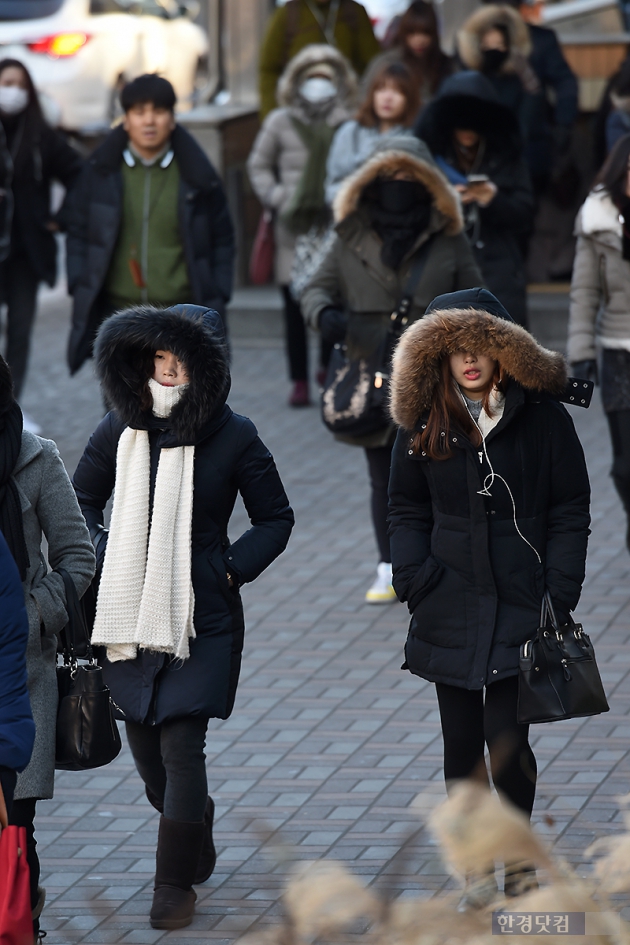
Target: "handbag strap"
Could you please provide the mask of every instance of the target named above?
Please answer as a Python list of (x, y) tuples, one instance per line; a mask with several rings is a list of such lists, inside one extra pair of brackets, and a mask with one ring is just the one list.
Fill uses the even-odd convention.
[(556, 634), (560, 633), (559, 625), (549, 590), (546, 587), (542, 600), (541, 609), (540, 624), (541, 628), (545, 628), (549, 622)]
[(420, 281), (427, 263), (433, 237), (431, 235), (420, 249), (414, 260), (397, 305), (391, 315), (391, 330), (397, 334), (401, 333), (408, 324), (414, 293)]
[(75, 648), (79, 642), (85, 642), (89, 661), (93, 658), (90, 640), (82, 604), (79, 598), (73, 581), (68, 572), (62, 568), (56, 568), (57, 572), (62, 578), (64, 585), (66, 600), (66, 608), (68, 615), (68, 623), (60, 630), (60, 637), (63, 650), (64, 662), (69, 663), (76, 663)]

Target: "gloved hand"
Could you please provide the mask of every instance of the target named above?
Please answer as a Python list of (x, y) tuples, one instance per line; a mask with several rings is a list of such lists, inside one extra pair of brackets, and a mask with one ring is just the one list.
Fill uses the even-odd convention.
[(346, 313), (330, 305), (322, 310), (319, 317), (319, 327), (323, 340), (329, 344), (333, 345), (344, 340), (347, 332), (348, 320)]
[(585, 360), (574, 362), (570, 365), (570, 375), (579, 379), (592, 381), (596, 384), (598, 384), (598, 376), (597, 363), (595, 359), (585, 359)]

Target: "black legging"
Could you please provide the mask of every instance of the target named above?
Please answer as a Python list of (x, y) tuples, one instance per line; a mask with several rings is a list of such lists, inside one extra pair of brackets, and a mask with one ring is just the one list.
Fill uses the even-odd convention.
[(518, 676), (512, 676), (489, 685), (484, 690), (469, 690), (440, 683), (436, 685), (444, 743), (444, 774), (447, 785), (460, 779), (473, 778), (487, 782), (484, 752), (487, 743), (490, 756), (490, 766), (494, 785), (508, 797), (511, 802), (530, 817), (534, 802), (537, 770), (536, 761), (528, 740), (529, 726), (517, 723)]
[(18, 399), (26, 377), (32, 331), (35, 317), (38, 285), (38, 277), (24, 253), (17, 253), (9, 256), (0, 266), (0, 301), (7, 305), (7, 334), (6, 359), (11, 369), (15, 395)]
[(204, 750), (208, 719), (190, 716), (155, 725), (127, 722), (126, 729), (129, 745), (138, 771), (143, 781), (163, 807), (164, 815), (171, 820), (190, 823), (198, 823), (204, 820), (208, 792)]
[(387, 522), (388, 514), (388, 488), (391, 462), (392, 446), (365, 448), (371, 488), (371, 511), (373, 523), (379, 554), (379, 561), (390, 563), (391, 559)]
[(287, 285), (281, 286), (284, 304), (285, 341), (289, 367), (290, 380), (295, 381), (303, 381), (308, 379), (308, 355), (307, 332), (299, 303), (295, 301)]
[(611, 472), (614, 483), (626, 511), (630, 517), (630, 410), (610, 411), (606, 414), (610, 431), (613, 453), (613, 463)]

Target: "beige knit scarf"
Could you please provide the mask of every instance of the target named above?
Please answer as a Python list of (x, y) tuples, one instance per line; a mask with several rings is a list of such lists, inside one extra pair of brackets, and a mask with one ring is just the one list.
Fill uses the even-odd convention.
[[(150, 455), (148, 432), (127, 427), (121, 435), (117, 451), (115, 493), (108, 541), (99, 590), (92, 644), (106, 646), (108, 659), (112, 662), (137, 658), (138, 648), (167, 653), (185, 660), (189, 655), (189, 639), (196, 637), (193, 623), (194, 601), (191, 574), (191, 535), (193, 492), (194, 445), (161, 449), (156, 478), (151, 523), (149, 517)], [(167, 418), (188, 385), (166, 388), (151, 378), (149, 385), (153, 398), (153, 414)]]

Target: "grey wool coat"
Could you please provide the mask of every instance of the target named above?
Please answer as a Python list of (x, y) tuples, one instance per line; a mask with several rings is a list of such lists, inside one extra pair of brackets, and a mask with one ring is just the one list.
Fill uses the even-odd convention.
[(302, 176), (308, 157), (307, 149), (294, 124), (293, 119), (309, 126), (317, 116), (299, 94), (299, 88), (310, 70), (320, 63), (335, 75), (339, 93), (322, 119), (333, 129), (348, 119), (356, 90), (356, 78), (347, 61), (336, 49), (325, 45), (310, 45), (297, 54), (287, 67), (279, 83), (277, 96), (282, 107), (273, 110), (265, 119), (248, 158), (247, 169), (252, 187), (264, 208), (274, 212), (275, 266), (275, 282), (280, 285), (287, 285), (290, 281), (295, 243), (295, 237), (279, 218), (289, 207)]
[[(23, 431), (20, 451), (13, 475), (20, 497), (26, 542), (30, 563), (23, 586), (29, 623), (29, 637), (27, 647), (27, 667), (29, 696), (36, 727), (35, 743), (30, 763), (18, 777), (15, 799), (44, 799), (53, 797), (57, 700), (56, 663), (57, 633), (66, 623), (65, 593), (62, 578), (52, 570), (61, 567), (69, 573), (80, 597), (84, 594), (94, 574), (95, 560), (92, 543), (72, 486), (56, 446), (53, 442)], [(43, 536), (47, 542), (47, 561), (42, 550)]]

